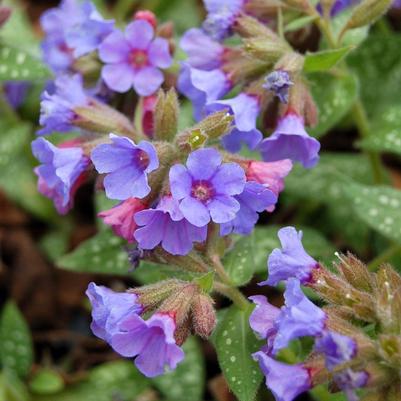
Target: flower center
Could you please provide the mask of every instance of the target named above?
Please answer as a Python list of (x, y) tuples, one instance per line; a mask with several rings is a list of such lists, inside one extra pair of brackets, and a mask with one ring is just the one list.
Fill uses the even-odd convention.
[(140, 169), (144, 170), (148, 167), (150, 162), (148, 154), (144, 151), (140, 149), (136, 151), (138, 152), (137, 153), (135, 158), (137, 164)]
[(201, 201), (201, 202), (205, 202), (209, 200), (213, 195), (214, 194), (214, 190), (212, 186), (206, 181), (199, 180), (199, 181), (194, 182), (191, 193), (193, 197), (194, 197)]
[(148, 63), (148, 56), (146, 51), (138, 49), (132, 50), (129, 56), (129, 60), (130, 64), (136, 68), (140, 68), (146, 66)]

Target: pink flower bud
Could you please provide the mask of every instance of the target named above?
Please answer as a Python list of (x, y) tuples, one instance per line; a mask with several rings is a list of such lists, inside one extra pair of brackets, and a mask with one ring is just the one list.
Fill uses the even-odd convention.
[(154, 29), (156, 29), (157, 23), (157, 19), (154, 13), (148, 10), (138, 10), (134, 15), (133, 19), (136, 20), (144, 20), (151, 24), (152, 25)]
[(192, 304), (192, 308), (193, 328), (196, 334), (204, 338), (208, 338), (211, 334), (216, 324), (216, 316), (215, 311), (213, 305), (213, 300), (208, 296), (204, 294), (198, 294), (194, 299)]

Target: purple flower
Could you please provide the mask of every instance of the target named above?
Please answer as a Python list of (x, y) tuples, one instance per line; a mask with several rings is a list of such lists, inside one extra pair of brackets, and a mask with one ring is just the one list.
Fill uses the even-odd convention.
[(77, 58), (96, 50), (103, 40), (113, 31), (114, 25), (114, 21), (110, 20), (104, 20), (91, 2), (85, 1), (80, 7), (79, 13), (76, 14), (76, 18), (67, 22), (65, 33), (66, 42), (67, 46), (73, 50), (73, 55)]
[(255, 149), (263, 138), (262, 134), (256, 127), (256, 121), (261, 108), (257, 97), (244, 93), (240, 93), (239, 95), (231, 99), (225, 100), (220, 100), (208, 103), (205, 107), (206, 114), (210, 114), (222, 110), (227, 109), (228, 113), (234, 116), (233, 124), (234, 126), (233, 130), (222, 138), (222, 142), (224, 147), (231, 152), (239, 152), (243, 143), (244, 143), (251, 149)]
[(142, 313), (143, 307), (138, 302), (138, 298), (136, 294), (128, 293), (124, 292), (120, 293), (115, 292), (103, 286), (97, 286), (94, 282), (90, 282), (86, 294), (92, 305), (92, 318), (91, 329), (96, 336), (106, 341), (109, 341), (114, 333), (118, 330), (119, 323), (131, 315), (136, 315)]
[(104, 180), (104, 184), (106, 196), (111, 199), (124, 200), (131, 197), (142, 198), (148, 195), (151, 189), (148, 183), (147, 174), (155, 170), (159, 167), (159, 163), (156, 150), (152, 144), (146, 141), (141, 141), (137, 146), (130, 138), (110, 134), (111, 143), (98, 145), (91, 153), (91, 158), (97, 171), (102, 174), (107, 174)]
[(395, 8), (401, 8), (401, 0), (394, 0), (392, 4), (392, 7)]
[(260, 150), (265, 161), (275, 161), (285, 159), (289, 159), (300, 162), (306, 168), (310, 168), (315, 166), (319, 159), (320, 143), (314, 138), (309, 136), (305, 130), (302, 118), (297, 114), (293, 112), (289, 112), (282, 118), (273, 134), (269, 137), (263, 140), (260, 145)]
[(10, 105), (14, 109), (18, 108), (24, 101), (28, 91), (32, 84), (28, 81), (8, 81), (4, 83), (4, 92), (7, 100)]
[(265, 83), (263, 85), (264, 88), (270, 91), (274, 92), (281, 102), (287, 104), (288, 102), (289, 88), (293, 83), (288, 72), (283, 70), (276, 70), (267, 75), (265, 79)]
[(59, 6), (59, 7), (50, 9), (42, 14), (40, 20), (41, 26), (46, 35), (42, 43), (43, 61), (49, 65), (52, 70), (57, 73), (67, 71), (73, 62), (74, 61), (72, 49), (67, 46), (65, 39), (65, 32), (68, 25), (75, 22), (80, 12), (78, 3), (74, 0), (63, 0)]
[(315, 346), (315, 350), (325, 355), (327, 369), (331, 371), (338, 365), (342, 364), (351, 360), (356, 354), (357, 349), (357, 345), (355, 341), (351, 338), (347, 336), (331, 331), (326, 331), (321, 337), (317, 339)]
[(180, 46), (188, 56), (187, 62), (192, 67), (204, 70), (211, 70), (217, 68), (221, 65), (222, 58), (224, 51), (224, 47), (219, 43), (213, 40), (200, 29), (196, 28), (192, 28), (184, 34), (180, 42)]
[(259, 295), (249, 297), (250, 300), (254, 302), (256, 306), (250, 316), (249, 321), (251, 329), (256, 332), (260, 338), (265, 339), (271, 336), (276, 334), (276, 329), (275, 322), (278, 317), (280, 313), (280, 309), (270, 304), (267, 300), (265, 296)]
[(179, 164), (174, 165), (170, 170), (170, 183), (172, 195), (175, 199), (179, 201), (179, 208), (186, 219), (192, 224), (198, 227), (202, 227), (208, 224), (211, 220), (217, 223), (225, 223), (234, 219), (236, 214), (240, 208), (240, 203), (233, 197), (243, 191), (245, 184), (245, 174), (242, 168), (236, 163), (222, 163), (222, 158), (217, 150), (210, 148), (195, 150), (189, 155), (186, 166)]
[(254, 182), (247, 182), (242, 193), (234, 197), (240, 203), (240, 208), (234, 219), (221, 225), (220, 233), (222, 236), (227, 235), (233, 232), (242, 235), (247, 235), (251, 233), (259, 217), (258, 212), (261, 212), (275, 205), (277, 201), (277, 197), (272, 191), (261, 184)]
[(289, 342), (294, 339), (306, 336), (317, 336), (322, 334), (325, 327), (326, 315), (322, 310), (311, 302), (303, 293), (300, 286), (300, 282), (296, 279), (288, 279), (287, 286), (284, 294), (285, 300), (285, 306), (282, 307), (281, 312), (276, 321), (277, 333), (274, 339), (272, 352), (275, 354), (280, 350), (288, 346)]
[(42, 164), (34, 170), (39, 179), (38, 182), (38, 190), (45, 196), (53, 200), (56, 208), (60, 214), (65, 214), (72, 207), (73, 201), (73, 195), (79, 184), (79, 180), (89, 164), (89, 159), (83, 155), (82, 149), (78, 147), (62, 148), (58, 148), (43, 138), (38, 138), (32, 142), (32, 151), (34, 155)]
[(187, 63), (182, 63), (182, 67), (178, 78), (177, 85), (178, 88), (181, 93), (191, 100), (194, 110), (194, 116), (196, 120), (200, 120), (202, 116), (203, 107), (207, 104), (222, 97), (231, 89), (232, 85), (223, 71), (219, 69), (214, 69), (209, 71), (193, 68)]
[(156, 209), (148, 209), (135, 214), (135, 220), (138, 225), (143, 227), (136, 230), (134, 235), (139, 245), (143, 249), (153, 249), (159, 244), (169, 253), (175, 255), (186, 255), (193, 248), (193, 242), (202, 242), (206, 240), (207, 232), (207, 226), (202, 227), (198, 227), (188, 222), (184, 217), (178, 206), (178, 202), (171, 197), (163, 197), (158, 205)]
[(260, 285), (267, 285), (276, 286), (280, 281), (284, 281), (294, 277), (301, 281), (301, 283), (306, 283), (310, 280), (312, 272), (315, 269), (319, 266), (315, 260), (305, 252), (301, 241), (302, 237), (302, 231), (298, 232), (292, 227), (284, 227), (277, 232), (281, 243), (282, 249), (274, 249), (268, 259), (268, 279), (260, 283)]
[(203, 24), (202, 27), (209, 36), (215, 40), (220, 41), (224, 39), (232, 34), (231, 28), (237, 16), (241, 11), (246, 0), (204, 0), (204, 4), (208, 13), (206, 19)]
[(174, 336), (176, 325), (174, 320), (170, 315), (166, 314), (156, 313), (149, 320), (144, 320), (136, 314), (132, 314), (118, 324), (118, 331), (113, 334), (110, 339), (110, 343), (114, 350), (125, 357), (135, 358), (135, 364), (140, 371), (147, 377), (154, 377), (163, 374), (167, 365), (170, 369), (175, 369), (178, 363), (182, 361), (184, 357), (184, 352), (176, 343)]
[(334, 375), (333, 379), (336, 384), (344, 393), (349, 401), (359, 401), (359, 398), (354, 389), (360, 388), (366, 386), (369, 376), (367, 372), (361, 371), (357, 372), (351, 369), (346, 369), (340, 373)]
[(55, 131), (66, 132), (73, 130), (73, 122), (76, 115), (74, 108), (88, 105), (90, 101), (84, 90), (82, 78), (79, 74), (72, 76), (62, 75), (56, 78), (55, 83), (55, 91), (52, 95), (45, 91), (42, 97), (41, 106), (41, 111), (39, 123), (44, 127), (36, 133), (39, 135), (48, 135)]
[(136, 20), (127, 26), (124, 35), (121, 31), (116, 30), (106, 38), (99, 48), (99, 55), (101, 60), (107, 64), (102, 69), (102, 77), (111, 90), (122, 93), (127, 92), (132, 86), (138, 94), (142, 96), (148, 96), (157, 91), (164, 80), (163, 74), (159, 68), (168, 68), (172, 62), (172, 58), (170, 54), (168, 41), (163, 38), (154, 38), (154, 30), (152, 25), (148, 22), (144, 20)]
[(309, 371), (300, 364), (290, 365), (276, 361), (260, 351), (253, 354), (253, 358), (258, 361), (261, 369), (266, 379), (266, 385), (271, 391), (277, 401), (292, 401), (300, 394), (309, 390), (312, 386)]

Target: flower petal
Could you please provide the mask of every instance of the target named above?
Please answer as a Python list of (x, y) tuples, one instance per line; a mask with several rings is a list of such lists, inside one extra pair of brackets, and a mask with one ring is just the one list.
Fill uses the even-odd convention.
[(158, 69), (154, 67), (146, 67), (136, 72), (133, 81), (133, 85), (135, 90), (139, 95), (143, 96), (147, 96), (151, 95), (157, 91), (160, 87), (164, 80), (164, 76), (162, 72)]
[(172, 57), (169, 48), (169, 44), (167, 40), (163, 38), (156, 38), (151, 44), (149, 48), (148, 53), (149, 59), (152, 65), (161, 68), (167, 68), (171, 66), (172, 62)]
[(126, 28), (125, 33), (125, 37), (129, 44), (132, 49), (143, 49), (141, 50), (147, 49), (154, 35), (154, 31), (152, 25), (148, 22), (144, 20), (136, 20), (129, 24)]
[(130, 65), (123, 63), (119, 64), (111, 64), (103, 66), (102, 70), (101, 75), (107, 86), (111, 89), (117, 92), (122, 93), (127, 92), (132, 86), (134, 82), (134, 73), (132, 68)]
[(180, 209), (186, 219), (192, 224), (198, 227), (202, 227), (208, 224), (210, 220), (209, 212), (205, 205), (196, 199), (189, 196), (185, 198), (180, 202)]

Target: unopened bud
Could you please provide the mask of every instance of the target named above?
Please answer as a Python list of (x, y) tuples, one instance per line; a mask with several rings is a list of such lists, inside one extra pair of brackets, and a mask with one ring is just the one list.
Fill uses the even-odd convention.
[(169, 21), (170, 22), (166, 22), (160, 25), (157, 30), (157, 36), (162, 37), (168, 39), (172, 39), (174, 36), (174, 25), (173, 23)]
[(133, 19), (136, 20), (144, 20), (151, 24), (154, 29), (156, 29), (157, 25), (157, 20), (156, 15), (152, 12), (148, 10), (138, 10), (134, 15)]
[(334, 265), (345, 280), (355, 288), (360, 290), (369, 292), (373, 290), (374, 285), (373, 278), (371, 274), (368, 270), (365, 264), (359, 260), (353, 255), (350, 252), (346, 255), (338, 255), (340, 261)]
[(154, 121), (154, 136), (156, 139), (169, 141), (172, 140), (177, 132), (178, 121), (179, 115), (179, 108), (178, 99), (176, 91), (172, 88), (166, 93), (161, 90), (159, 91), (155, 108)]
[(194, 284), (188, 283), (187, 284), (176, 289), (161, 305), (158, 310), (159, 313), (167, 313), (171, 315), (175, 316), (175, 320), (177, 327), (181, 326), (185, 321), (188, 317), (194, 297), (199, 293), (198, 285)]
[(244, 39), (244, 47), (246, 52), (251, 56), (261, 61), (270, 63), (271, 64), (275, 63), (285, 52), (289, 50), (287, 44), (280, 40), (278, 41), (268, 40), (265, 38), (260, 37), (258, 38)]
[(351, 16), (343, 30), (340, 36), (342, 36), (347, 30), (356, 28), (364, 26), (372, 23), (385, 14), (390, 7), (394, 0), (363, 0), (360, 4), (355, 7)]
[(235, 31), (242, 37), (244, 38), (263, 37), (267, 37), (271, 39), (279, 38), (278, 37), (275, 32), (269, 29), (266, 25), (262, 23), (258, 20), (248, 15), (242, 14), (236, 20), (233, 26)]
[(232, 126), (234, 119), (235, 118), (225, 110), (224, 110), (211, 114), (206, 117), (195, 126), (179, 135), (177, 139), (177, 145), (183, 150), (191, 151), (199, 148), (206, 144), (208, 139), (216, 139), (228, 133)]
[(177, 326), (175, 331), (174, 333), (174, 337), (177, 345), (180, 346), (183, 344), (191, 333), (191, 322), (189, 317), (187, 317), (184, 322), (183, 322), (178, 326)]
[(90, 104), (87, 106), (75, 107), (73, 110), (76, 116), (72, 122), (75, 125), (85, 130), (108, 134), (111, 132), (118, 134), (126, 135), (137, 140), (138, 136), (134, 128), (126, 116), (113, 108), (103, 103), (101, 103), (91, 98)]
[(285, 5), (279, 0), (247, 0), (244, 5), (244, 11), (248, 14), (255, 16), (260, 19), (263, 20), (276, 16), (279, 8), (285, 8)]
[(292, 74), (298, 73), (302, 71), (304, 63), (304, 57), (300, 54), (296, 52), (287, 52), (280, 58), (275, 66), (275, 70), (284, 70)]
[(215, 310), (213, 306), (213, 301), (208, 295), (200, 294), (196, 296), (195, 295), (191, 308), (193, 323), (193, 328), (195, 333), (201, 337), (208, 338), (211, 334), (216, 325), (216, 317)]
[(152, 309), (157, 306), (172, 294), (176, 293), (181, 288), (187, 283), (180, 280), (172, 279), (170, 280), (162, 281), (157, 283), (145, 286), (134, 288), (129, 290), (128, 292), (136, 294), (138, 298), (139, 303), (145, 307), (145, 309)]

